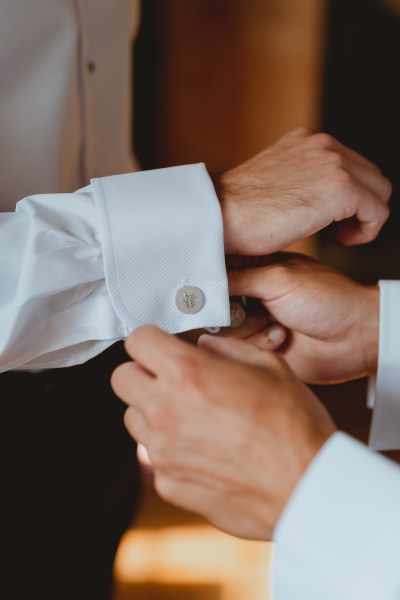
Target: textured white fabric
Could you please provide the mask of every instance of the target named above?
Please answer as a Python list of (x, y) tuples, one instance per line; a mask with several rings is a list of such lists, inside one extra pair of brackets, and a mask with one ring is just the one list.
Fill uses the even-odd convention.
[(41, 193), (71, 192), (89, 183), (90, 178), (133, 171), (131, 146), (132, 134), (132, 43), (139, 19), (139, 0), (1, 0), (0, 16), (0, 211), (13, 211), (17, 201), (29, 195)]
[[(69, 355), (62, 364), (69, 365), (88, 359), (105, 347), (104, 340), (108, 341), (108, 345), (124, 336), (124, 330), (112, 308), (105, 285), (101, 247), (98, 234), (97, 216), (90, 190), (72, 194), (45, 195), (28, 198), (18, 203), (16, 213), (0, 213), (0, 271), (2, 279), (0, 294), (0, 371), (13, 369), (19, 366), (26, 368), (43, 368), (47, 366), (60, 366), (57, 351), (69, 347)], [(91, 340), (90, 347), (79, 348), (86, 341)], [(42, 356), (49, 353), (47, 360)]]
[[(204, 165), (198, 164), (103, 178), (93, 181), (96, 201), (100, 213), (107, 283), (115, 310), (128, 331), (145, 323), (153, 322), (165, 330), (174, 333), (206, 326), (216, 326), (229, 325), (230, 321), (223, 241), (223, 230), (220, 206)], [(186, 285), (201, 288), (205, 298), (204, 306), (197, 314), (184, 314), (178, 310), (175, 300), (178, 290)], [(131, 213), (132, 219), (125, 219)]]
[(391, 450), (400, 448), (400, 281), (387, 281), (383, 280), (379, 282), (380, 292), (380, 323), (378, 368), (376, 378), (370, 378), (368, 394), (368, 405), (374, 409), (369, 440), (369, 445), (376, 450)]
[(272, 566), (273, 600), (400, 600), (400, 571), (399, 567), (400, 545), (400, 468), (390, 461), (374, 453), (365, 446), (342, 433), (337, 433), (328, 440), (306, 472), (285, 509), (276, 528), (274, 539), (276, 544)]
[[(135, 163), (132, 153), (132, 46), (139, 21), (140, 0), (2, 0), (0, 14), (0, 211), (14, 210), (16, 202), (23, 198), (15, 214), (3, 214), (0, 218), (0, 324), (0, 369), (59, 367), (79, 363), (100, 352), (114, 341), (125, 336), (132, 327), (144, 322), (166, 323), (170, 332), (205, 325), (226, 324), (227, 298), (225, 269), (221, 272), (222, 254), (221, 216), (210, 180), (204, 173), (196, 176), (191, 185), (184, 169), (168, 175), (168, 185), (155, 196), (150, 182), (135, 183), (133, 177), (98, 181), (84, 190), (70, 193), (89, 184), (89, 179), (132, 171)], [(192, 320), (174, 313), (170, 293), (177, 280), (184, 277), (196, 280), (207, 288), (207, 307)], [(113, 255), (118, 264), (115, 280), (105, 282), (103, 258)], [(101, 211), (95, 210), (93, 189), (101, 186), (102, 181), (108, 197), (96, 195)], [(113, 305), (127, 304), (128, 313), (115, 312)], [(206, 203), (211, 212), (197, 204), (196, 200)], [(108, 221), (112, 232), (102, 227)], [(118, 247), (112, 246), (119, 235)]]
[[(0, 213), (0, 271), (2, 278), (0, 293), (0, 370), (49, 368), (78, 364), (94, 356), (139, 325), (153, 323), (172, 332), (213, 325), (229, 325), (229, 299), (224, 259), (222, 217), (212, 183), (203, 165), (191, 165), (174, 168), (116, 176), (95, 181), (90, 186), (71, 194), (30, 196), (18, 203), (16, 213)], [(198, 314), (189, 315), (179, 312), (175, 304), (175, 293), (184, 280), (201, 288), (206, 298), (205, 306)], [(105, 278), (104, 259), (107, 273), (107, 285)]]

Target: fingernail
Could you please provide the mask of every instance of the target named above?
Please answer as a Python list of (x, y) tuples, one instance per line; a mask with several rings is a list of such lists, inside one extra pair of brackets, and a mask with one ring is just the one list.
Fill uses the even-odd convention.
[(283, 333), (282, 328), (278, 327), (272, 327), (268, 332), (266, 337), (271, 341), (277, 341), (282, 338), (283, 338)]

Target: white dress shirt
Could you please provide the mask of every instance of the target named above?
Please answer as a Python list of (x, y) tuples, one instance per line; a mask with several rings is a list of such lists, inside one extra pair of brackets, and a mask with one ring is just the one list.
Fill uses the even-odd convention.
[(400, 600), (400, 468), (392, 462), (374, 452), (345, 434), (336, 433), (328, 441), (311, 464), (288, 503), (275, 530), (275, 549), (272, 567), (272, 599), (278, 600)]
[(376, 378), (371, 378), (369, 383), (368, 404), (374, 410), (370, 434), (369, 445), (376, 450), (392, 450), (400, 448), (400, 281), (380, 281), (380, 320), (378, 369)]
[[(400, 600), (400, 467), (345, 434), (336, 433), (326, 443), (309, 467), (286, 506), (274, 533), (275, 549), (271, 576), (273, 600)], [(374, 411), (370, 435), (369, 446), (376, 450), (400, 448), (400, 281), (380, 281), (380, 327), (378, 368), (377, 377), (371, 380), (369, 402)]]
[[(60, 367), (85, 361), (142, 323), (153, 322), (170, 331), (229, 324), (229, 308), (223, 252), (221, 215), (215, 193), (203, 165), (191, 165), (177, 169), (104, 177), (131, 171), (134, 163), (131, 151), (131, 103), (132, 41), (138, 22), (138, 1), (128, 0), (2, 0), (0, 24), (0, 207), (5, 212), (0, 219), (0, 369)], [(399, 557), (400, 469), (341, 433), (330, 439), (313, 462), (287, 505), (275, 532), (276, 552), (273, 569), (274, 600), (400, 599)], [(398, 352), (394, 343), (398, 301), (389, 301), (381, 330), (378, 387), (396, 401)], [(176, 301), (176, 292), (188, 286), (200, 288), (204, 302), (198, 313), (182, 313)], [(381, 403), (378, 388), (376, 407)]]
[[(223, 242), (222, 218), (218, 200), (204, 165), (200, 164), (93, 179), (91, 185), (73, 194), (44, 195), (29, 197), (18, 203), (16, 213), (0, 213), (0, 272), (2, 276), (0, 295), (0, 369), (39, 369), (67, 366), (84, 362), (141, 325), (152, 323), (172, 333), (204, 327), (227, 326), (230, 322), (229, 301)], [(194, 287), (199, 295), (195, 311), (187, 313), (177, 299), (177, 293)]]
[(32, 194), (72, 192), (88, 184), (91, 178), (131, 171), (134, 164), (132, 153), (132, 49), (134, 36), (139, 24), (139, 0), (2, 0), (0, 10), (0, 210), (14, 211), (17, 201)]
[[(14, 211), (0, 214), (0, 270), (2, 281), (0, 292), (0, 370), (60, 367), (84, 362), (141, 324), (154, 323), (172, 333), (194, 328), (229, 325), (229, 306), (223, 247), (222, 222), (218, 201), (204, 166), (200, 165), (106, 177), (134, 170), (135, 162), (131, 150), (132, 128), (132, 44), (139, 18), (138, 0), (4, 0), (0, 10), (0, 152), (0, 209)], [(197, 313), (187, 315), (178, 309), (175, 299), (178, 290), (191, 285), (200, 289), (205, 303)]]

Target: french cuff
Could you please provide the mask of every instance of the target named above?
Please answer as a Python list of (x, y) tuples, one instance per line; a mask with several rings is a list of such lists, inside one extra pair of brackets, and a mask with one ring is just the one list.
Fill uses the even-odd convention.
[(204, 163), (92, 179), (92, 184), (100, 222), (101, 241), (105, 267), (105, 278), (112, 304), (128, 333), (143, 324), (154, 324), (172, 334), (197, 328), (226, 326), (230, 324), (229, 295), (224, 253), (222, 216), (218, 199)]
[(283, 512), (274, 533), (275, 550), (272, 565), (272, 584), (275, 600), (285, 600), (289, 598), (306, 598), (310, 600), (353, 600), (358, 597), (367, 600), (382, 597), (382, 581), (385, 588), (385, 599), (397, 599), (399, 581), (398, 568), (398, 541), (400, 537), (400, 516), (398, 507), (400, 498), (400, 469), (393, 463), (345, 434), (335, 433), (324, 445), (305, 473)]
[(369, 446), (375, 450), (392, 450), (400, 448), (400, 320), (400, 281), (390, 281), (380, 280), (379, 284), (380, 290), (380, 321), (378, 366), (376, 378), (371, 378), (368, 387), (368, 406), (374, 410), (373, 414), (369, 439)]

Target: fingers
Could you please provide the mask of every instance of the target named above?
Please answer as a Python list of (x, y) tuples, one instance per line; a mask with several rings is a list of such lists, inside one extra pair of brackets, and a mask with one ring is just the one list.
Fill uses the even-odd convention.
[(216, 337), (233, 337), (239, 339), (245, 339), (263, 330), (271, 324), (269, 316), (267, 312), (264, 309), (263, 312), (251, 314), (247, 316), (244, 322), (241, 326), (234, 328), (231, 327), (227, 328), (222, 328)]
[(275, 279), (274, 275), (275, 265), (270, 265), (270, 266), (245, 269), (232, 271), (228, 271), (229, 291), (231, 295), (241, 295), (253, 298), (258, 298), (266, 302), (267, 300), (266, 296), (269, 291), (272, 294), (274, 288), (273, 284)]
[[(295, 139), (296, 133), (300, 132), (297, 136), (298, 139), (305, 138), (309, 138), (309, 145), (315, 149), (323, 150), (333, 152), (337, 155), (341, 156), (359, 165), (367, 168), (373, 171), (377, 174), (381, 175), (381, 172), (378, 166), (361, 154), (345, 145), (328, 133), (324, 132), (316, 132), (303, 128), (291, 132), (291, 137)], [(302, 134), (301, 136), (301, 131), (308, 132)]]
[(310, 145), (323, 161), (331, 162), (334, 172), (333, 181), (335, 194), (333, 198), (337, 207), (333, 214), (334, 220), (342, 222), (339, 228), (339, 239), (346, 244), (360, 244), (374, 240), (390, 214), (387, 205), (392, 193), (392, 186), (389, 180), (383, 176), (379, 168), (369, 160), (353, 150), (345, 146), (328, 134), (318, 133), (310, 141)]
[(117, 367), (112, 374), (111, 379), (111, 386), (118, 397), (126, 403), (129, 404), (134, 393), (143, 392), (149, 389), (149, 387), (154, 381), (154, 377), (142, 368), (138, 363), (130, 362), (126, 362)]
[[(233, 338), (220, 338), (207, 335), (201, 335), (198, 341), (198, 345), (210, 352), (226, 358), (255, 366), (259, 366), (265, 369), (267, 362), (267, 356), (254, 346), (246, 341)], [(263, 349), (273, 351), (285, 340), (285, 333), (284, 328), (278, 326), (274, 326), (276, 339), (271, 339), (269, 345), (265, 344)]]
[(370, 242), (376, 238), (387, 219), (390, 212), (387, 203), (389, 199), (388, 188), (386, 184), (377, 180), (373, 181), (369, 174), (353, 171), (349, 176), (348, 184), (343, 185), (337, 201), (342, 203), (342, 208), (338, 213), (343, 213), (342, 216), (337, 216), (334, 220), (340, 222), (338, 236), (341, 242), (347, 244), (360, 244)]
[(287, 330), (283, 326), (275, 325), (271, 327), (250, 337), (245, 340), (249, 343), (253, 345), (260, 350), (265, 351), (274, 351), (278, 350), (287, 339)]
[(154, 381), (154, 377), (144, 370), (141, 366), (136, 363), (130, 362), (126, 362), (116, 368), (111, 376), (111, 387), (119, 398), (127, 404), (130, 404), (133, 395), (146, 393), (151, 385)]
[[(380, 174), (381, 172), (378, 166), (368, 159), (354, 150), (346, 146), (340, 142), (336, 139), (332, 137), (331, 139), (333, 143), (334, 148), (338, 151), (344, 156), (358, 164), (374, 171)], [(325, 133), (321, 135), (326, 135)]]
[(390, 198), (392, 191), (392, 186), (389, 180), (381, 174), (378, 168), (373, 165), (374, 168), (352, 161), (349, 167), (349, 172), (359, 184), (368, 189), (375, 194), (378, 200), (386, 205)]
[[(392, 185), (388, 179), (383, 176), (379, 168), (371, 161), (357, 152), (349, 148), (328, 134), (324, 133), (312, 133), (303, 128), (290, 133), (283, 138), (296, 143), (307, 137), (306, 146), (322, 158), (335, 161), (331, 164), (336, 165), (337, 175), (336, 179), (338, 205), (345, 202), (344, 209), (346, 213), (346, 204), (354, 210), (343, 219), (351, 219), (349, 223), (345, 222), (339, 228), (339, 240), (346, 244), (360, 244), (374, 240), (390, 214), (387, 205), (392, 193)], [(348, 180), (342, 179), (340, 171)], [(340, 217), (334, 220), (342, 221)]]
[(125, 343), (126, 349), (129, 355), (141, 365), (145, 369), (155, 376), (168, 372), (174, 365), (177, 358), (188, 353), (191, 349), (190, 345), (176, 337), (163, 331), (156, 327), (151, 325), (147, 325), (137, 329), (129, 335)]
[(135, 440), (140, 444), (146, 443), (149, 436), (149, 431), (144, 418), (142, 412), (138, 410), (134, 407), (130, 406), (124, 413), (124, 424), (131, 437)]
[(375, 239), (388, 217), (390, 212), (387, 204), (378, 201), (375, 194), (364, 188), (358, 191), (357, 208), (355, 215), (351, 218), (340, 222), (338, 233), (339, 238), (342, 243), (350, 245), (360, 244), (369, 242)]
[(354, 150), (348, 147), (329, 134), (324, 132), (319, 132), (307, 127), (299, 127), (287, 133), (280, 138), (280, 141), (287, 142), (294, 144), (309, 139), (313, 147), (333, 151), (338, 154), (361, 166), (373, 171), (376, 174), (382, 175), (378, 166), (368, 159)]
[(297, 140), (301, 140), (309, 137), (315, 134), (314, 130), (310, 128), (305, 126), (301, 126), (290, 131), (285, 134), (281, 137), (279, 141), (288, 142), (292, 142)]

